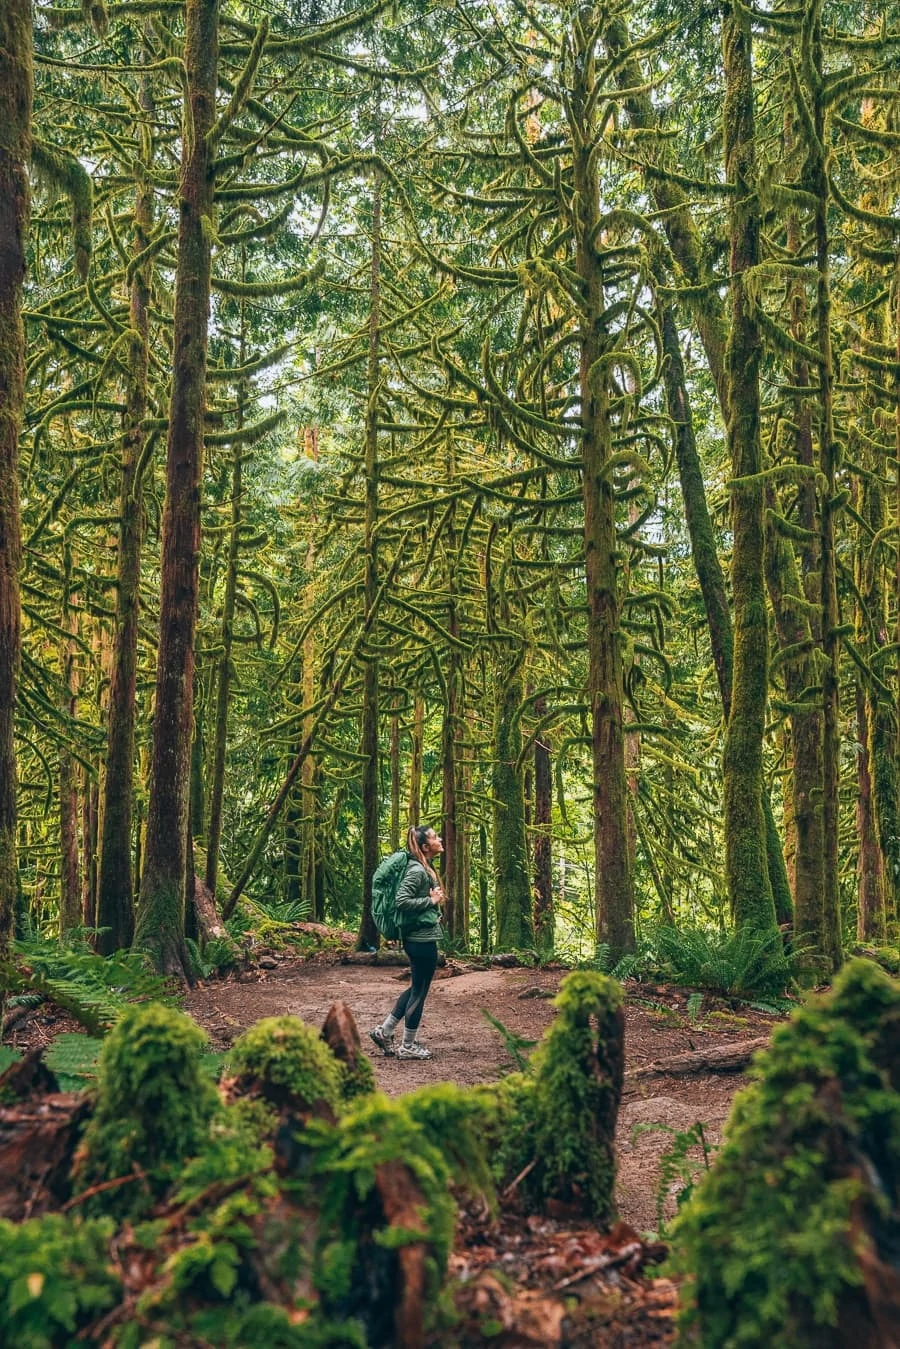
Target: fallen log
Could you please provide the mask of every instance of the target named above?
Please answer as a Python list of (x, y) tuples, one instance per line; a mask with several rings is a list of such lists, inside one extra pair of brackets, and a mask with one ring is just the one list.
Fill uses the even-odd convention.
[(34, 1053), (9, 1068), (0, 1078), (4, 1104), (0, 1104), (0, 1217), (17, 1222), (59, 1207), (70, 1195), (69, 1176), (72, 1160), (84, 1120), (90, 1111), (90, 1104), (83, 1095), (57, 1092), (55, 1079), (41, 1062), (38, 1054)]
[(767, 1047), (770, 1042), (768, 1035), (738, 1042), (680, 1054), (631, 1069), (625, 1073), (625, 1081), (633, 1081), (658, 1076), (677, 1076), (701, 1073), (724, 1073), (741, 1071), (747, 1065), (755, 1052)]

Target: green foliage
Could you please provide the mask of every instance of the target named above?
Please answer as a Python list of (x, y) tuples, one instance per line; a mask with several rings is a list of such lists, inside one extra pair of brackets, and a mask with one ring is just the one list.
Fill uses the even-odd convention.
[(0, 1044), (0, 1076), (13, 1064), (22, 1058), (21, 1052), (10, 1047)]
[(482, 1014), (487, 1021), (501, 1036), (507, 1053), (519, 1071), (526, 1071), (529, 1062), (528, 1055), (538, 1042), (519, 1036), (510, 1030), (497, 1018), (486, 1009), (482, 1009)]
[(64, 1033), (54, 1039), (43, 1054), (43, 1062), (54, 1074), (62, 1091), (80, 1091), (92, 1088), (96, 1084), (98, 1062), (102, 1047), (102, 1041), (85, 1035)]
[(452, 1083), (446, 1082), (422, 1088), (405, 1096), (403, 1102), (413, 1120), (422, 1127), (428, 1137), (436, 1140), (444, 1158), (452, 1165), (454, 1184), (463, 1186), (493, 1203), (495, 1186), (490, 1163), (490, 1142), (498, 1121), (497, 1094), (493, 1088), (480, 1089), (462, 1089)]
[(725, 997), (746, 1000), (763, 997), (780, 998), (791, 979), (791, 960), (785, 955), (778, 930), (761, 932), (751, 927), (742, 927), (726, 935), (710, 928), (686, 927), (678, 929), (662, 926), (654, 930), (652, 941), (659, 959), (669, 977), (677, 984), (705, 989)]
[(238, 1077), (258, 1085), (266, 1099), (278, 1105), (289, 1100), (293, 1108), (307, 1109), (318, 1102), (324, 1102), (336, 1111), (340, 1099), (342, 1082), (340, 1065), (316, 1030), (297, 1017), (283, 1016), (260, 1020), (235, 1042), (230, 1055), (231, 1068)]
[[(665, 1204), (677, 1184), (676, 1202), (678, 1210), (689, 1200), (696, 1186), (699, 1171), (709, 1171), (712, 1158), (717, 1149), (708, 1143), (702, 1121), (697, 1121), (687, 1129), (681, 1131), (661, 1122), (638, 1123), (632, 1130), (633, 1139), (648, 1132), (663, 1132), (671, 1136), (672, 1143), (659, 1157), (659, 1177), (656, 1196), (658, 1234), (663, 1237), (666, 1233)], [(696, 1160), (690, 1154), (699, 1149), (702, 1159)]]
[(64, 942), (35, 939), (15, 943), (13, 961), (0, 962), (0, 980), (13, 996), (9, 1000), (12, 1006), (21, 998), (37, 996), (52, 1003), (68, 1013), (94, 1035), (101, 1035), (114, 1024), (128, 1006), (137, 1001), (174, 1002), (166, 981), (155, 973), (144, 954), (137, 951), (120, 951), (109, 957), (98, 956), (89, 946), (84, 930), (72, 930)]
[(229, 937), (213, 938), (203, 946), (190, 937), (185, 939), (193, 975), (204, 980), (212, 976), (235, 967), (239, 963), (240, 954), (233, 940)]
[(361, 1051), (353, 1064), (345, 1063), (338, 1064), (341, 1070), (340, 1085), (340, 1098), (345, 1105), (376, 1091), (376, 1080), (371, 1060)]
[(143, 1174), (139, 1182), (118, 1187), (87, 1201), (93, 1209), (131, 1215), (140, 1212), (164, 1192), (187, 1159), (197, 1153), (206, 1139), (210, 1120), (218, 1107), (218, 1095), (209, 1075), (202, 1070), (201, 1057), (206, 1041), (205, 1033), (185, 1014), (155, 1004), (127, 1009), (104, 1043), (98, 1066), (98, 1091), (95, 1110), (86, 1130), (79, 1179), (82, 1190), (99, 1181), (128, 1176), (136, 1166)]
[(900, 1181), (900, 1079), (895, 1051), (900, 1035), (900, 986), (870, 961), (854, 960), (844, 968), (830, 993), (810, 1000), (775, 1032), (772, 1046), (752, 1071), (756, 1081), (737, 1097), (715, 1165), (682, 1211), (675, 1225), (676, 1268), (693, 1277), (687, 1286), (683, 1326), (688, 1342), (728, 1349), (771, 1344), (774, 1349), (818, 1349), (846, 1342), (836, 1330), (842, 1304), (862, 1282), (860, 1257), (873, 1254), (871, 1230), (886, 1221)]
[(83, 1221), (55, 1213), (17, 1224), (0, 1220), (0, 1323), (5, 1349), (56, 1349), (74, 1342), (79, 1329), (119, 1301), (123, 1289), (107, 1257), (107, 1245), (115, 1226), (108, 1218)]
[[(307, 1128), (306, 1137), (316, 1145), (315, 1170), (320, 1182), (322, 1231), (328, 1235), (318, 1251), (316, 1281), (326, 1307), (350, 1316), (361, 1291), (359, 1261), (367, 1256), (358, 1243), (361, 1216), (366, 1215), (366, 1227), (375, 1219), (374, 1240), (383, 1253), (410, 1241), (424, 1241), (428, 1247), (429, 1299), (435, 1299), (442, 1282), (454, 1231), (455, 1205), (449, 1192), (453, 1169), (439, 1139), (433, 1138), (421, 1122), (428, 1114), (428, 1104), (419, 1103), (418, 1115), (402, 1100), (390, 1100), (377, 1092), (346, 1113), (336, 1129), (315, 1122)], [(399, 1234), (372, 1212), (377, 1169), (384, 1164), (399, 1160), (409, 1167), (421, 1187), (426, 1206), (418, 1212), (421, 1227)], [(369, 1251), (377, 1270), (385, 1257)]]

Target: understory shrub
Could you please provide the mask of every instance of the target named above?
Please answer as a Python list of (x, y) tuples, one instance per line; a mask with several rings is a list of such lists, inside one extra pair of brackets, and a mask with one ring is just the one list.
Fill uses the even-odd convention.
[(772, 1045), (752, 1070), (756, 1081), (737, 1096), (716, 1161), (678, 1217), (674, 1228), (675, 1268), (688, 1275), (682, 1324), (684, 1342), (713, 1348), (834, 1349), (842, 1345), (880, 1345), (892, 1342), (879, 1318), (886, 1303), (898, 1304), (900, 1285), (895, 1262), (900, 1234), (900, 984), (868, 960), (847, 963), (829, 994), (808, 1000), (774, 1035)]
[(785, 954), (780, 934), (777, 930), (760, 932), (744, 927), (726, 934), (709, 928), (691, 927), (676, 928), (661, 926), (653, 930), (651, 942), (664, 973), (678, 985), (706, 989), (723, 997), (745, 1001), (780, 999), (791, 982), (791, 959)]

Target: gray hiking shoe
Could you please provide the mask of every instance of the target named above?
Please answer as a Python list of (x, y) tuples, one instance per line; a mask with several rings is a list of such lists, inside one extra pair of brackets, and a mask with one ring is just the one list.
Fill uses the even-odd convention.
[(370, 1038), (377, 1047), (381, 1049), (384, 1055), (389, 1056), (395, 1056), (395, 1050), (394, 1035), (385, 1033), (380, 1024), (368, 1032)]
[(406, 1045), (401, 1042), (396, 1051), (396, 1057), (407, 1059), (430, 1059), (432, 1055), (431, 1051), (424, 1045), (416, 1041), (411, 1045)]

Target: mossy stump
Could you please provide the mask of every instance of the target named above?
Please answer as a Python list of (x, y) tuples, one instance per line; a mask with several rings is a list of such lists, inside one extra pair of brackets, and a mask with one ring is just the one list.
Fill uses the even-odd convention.
[(688, 1276), (682, 1320), (683, 1343), (728, 1349), (769, 1345), (774, 1349), (877, 1349), (900, 1341), (900, 1101), (900, 984), (869, 961), (857, 959), (846, 965), (828, 994), (808, 1001), (775, 1036), (753, 1071), (757, 1081), (737, 1096), (716, 1163), (686, 1206), (674, 1229), (675, 1266)]

